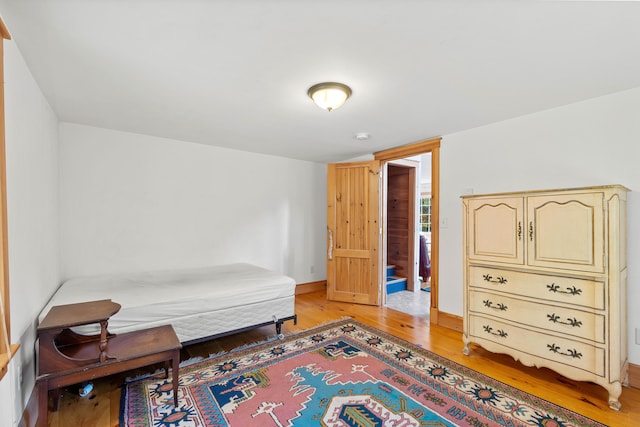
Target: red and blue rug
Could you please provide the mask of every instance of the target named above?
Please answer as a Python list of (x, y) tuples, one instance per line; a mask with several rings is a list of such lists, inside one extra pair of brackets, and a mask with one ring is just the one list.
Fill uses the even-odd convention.
[(180, 369), (179, 407), (174, 407), (170, 382), (157, 375), (127, 383), (122, 392), (120, 425), (124, 427), (279, 426), (305, 427), (310, 426), (352, 427), (381, 426), (469, 426), (477, 427), (518, 426), (571, 427), (585, 426), (602, 427), (600, 423), (512, 387), (388, 334), (352, 320), (344, 320), (288, 336), (281, 340), (262, 344), (212, 357)]

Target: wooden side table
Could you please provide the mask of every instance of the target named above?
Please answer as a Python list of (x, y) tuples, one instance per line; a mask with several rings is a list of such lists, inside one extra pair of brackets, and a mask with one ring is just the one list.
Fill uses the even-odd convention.
[[(38, 327), (39, 347), (39, 363), (37, 380), (39, 404), (38, 426), (47, 426), (48, 404), (48, 391), (66, 386), (158, 363), (163, 362), (167, 379), (170, 365), (172, 370), (174, 406), (177, 406), (180, 351), (182, 347), (172, 327), (168, 325), (115, 335), (108, 333), (108, 319), (120, 309), (120, 305), (109, 300), (102, 300), (84, 303), (54, 306)], [(74, 332), (69, 328), (98, 322), (101, 326), (101, 333), (94, 335), (81, 335)]]

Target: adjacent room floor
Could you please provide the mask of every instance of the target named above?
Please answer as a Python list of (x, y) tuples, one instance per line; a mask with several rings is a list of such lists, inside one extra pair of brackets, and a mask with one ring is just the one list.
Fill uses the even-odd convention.
[(401, 291), (388, 294), (386, 298), (386, 306), (389, 308), (426, 319), (429, 319), (430, 307), (430, 292), (421, 290), (416, 292), (410, 291)]

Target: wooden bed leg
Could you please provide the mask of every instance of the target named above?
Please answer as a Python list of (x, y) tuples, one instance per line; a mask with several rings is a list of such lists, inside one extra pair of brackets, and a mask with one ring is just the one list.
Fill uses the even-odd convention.
[(49, 393), (48, 386), (48, 382), (45, 380), (39, 381), (35, 384), (38, 388), (38, 417), (36, 421), (36, 427), (47, 427), (48, 423), (48, 397)]

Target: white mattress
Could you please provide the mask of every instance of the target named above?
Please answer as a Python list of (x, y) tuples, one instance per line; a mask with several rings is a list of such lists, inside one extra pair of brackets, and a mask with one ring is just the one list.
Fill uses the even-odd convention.
[[(219, 334), (294, 315), (295, 282), (292, 278), (249, 264), (233, 264), (195, 269), (159, 271), (77, 278), (69, 279), (62, 284), (41, 312), (40, 322), (52, 306), (104, 299), (110, 299), (122, 305), (119, 312), (110, 318), (108, 330), (117, 334), (164, 324), (172, 324), (180, 340), (184, 342)], [(98, 324), (76, 329), (80, 333), (95, 333), (100, 329)]]

